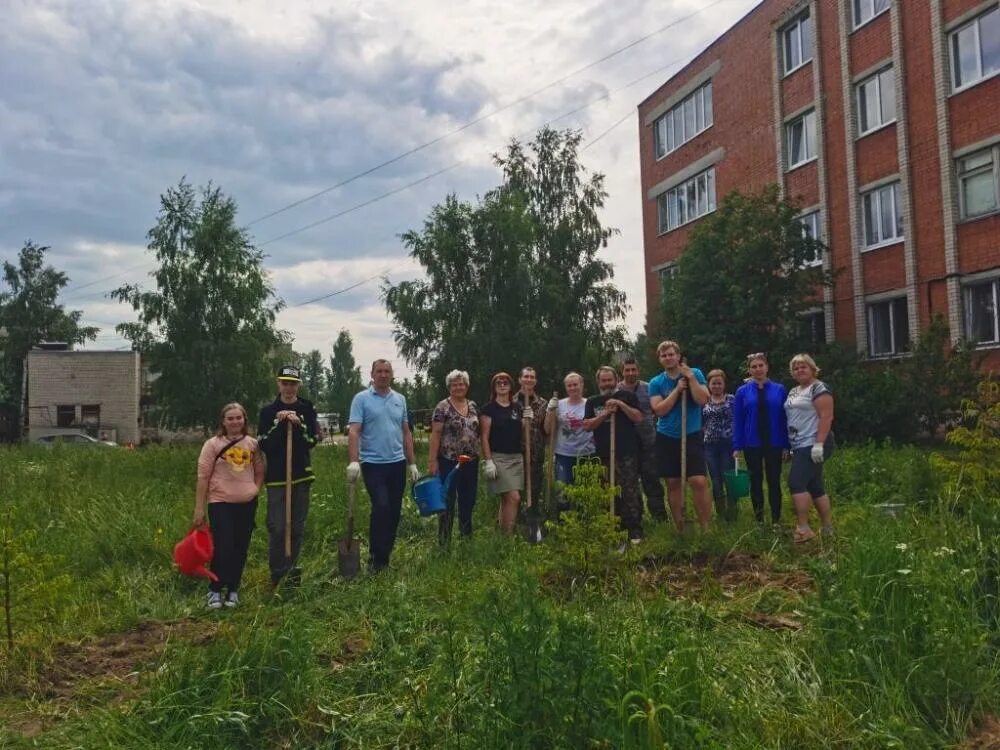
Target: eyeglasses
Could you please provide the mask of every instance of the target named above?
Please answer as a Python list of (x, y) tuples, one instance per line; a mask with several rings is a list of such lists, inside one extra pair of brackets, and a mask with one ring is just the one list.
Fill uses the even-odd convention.
[(506, 379), (500, 379), (494, 382), (498, 386), (503, 385), (510, 386), (512, 382)]

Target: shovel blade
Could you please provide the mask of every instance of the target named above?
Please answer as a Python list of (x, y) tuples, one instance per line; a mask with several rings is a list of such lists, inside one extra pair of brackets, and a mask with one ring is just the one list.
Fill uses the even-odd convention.
[(360, 571), (360, 540), (347, 538), (339, 540), (338, 545), (338, 569), (339, 573), (343, 578), (348, 579), (354, 578)]

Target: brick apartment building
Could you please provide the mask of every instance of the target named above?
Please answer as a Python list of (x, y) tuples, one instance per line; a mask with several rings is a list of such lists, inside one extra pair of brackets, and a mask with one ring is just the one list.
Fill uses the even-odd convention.
[(658, 311), (662, 280), (682, 252), (691, 228), (732, 190), (754, 191), (772, 182), (801, 203), (803, 228), (824, 241), (829, 250), (820, 262), (840, 273), (808, 321), (818, 339), (854, 340), (873, 359), (904, 353), (912, 335), (938, 313), (947, 319), (953, 339), (967, 337), (988, 350), (987, 366), (1000, 366), (1000, 2), (995, 0), (765, 0), (638, 106), (639, 112), (647, 312)]

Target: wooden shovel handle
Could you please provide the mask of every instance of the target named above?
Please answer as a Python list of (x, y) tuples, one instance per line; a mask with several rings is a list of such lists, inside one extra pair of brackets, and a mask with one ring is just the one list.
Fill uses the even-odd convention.
[(286, 470), (285, 485), (285, 507), (284, 548), (286, 560), (292, 557), (291, 535), (292, 517), (292, 441), (292, 423), (286, 420), (286, 449), (285, 466)]

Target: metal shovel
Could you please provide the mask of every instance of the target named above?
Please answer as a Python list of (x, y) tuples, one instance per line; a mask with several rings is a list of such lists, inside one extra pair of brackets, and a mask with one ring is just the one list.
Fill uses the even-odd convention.
[(360, 570), (360, 540), (354, 538), (355, 482), (348, 482), (348, 517), (346, 537), (339, 540), (338, 545), (338, 571), (343, 578), (350, 579), (356, 576)]

